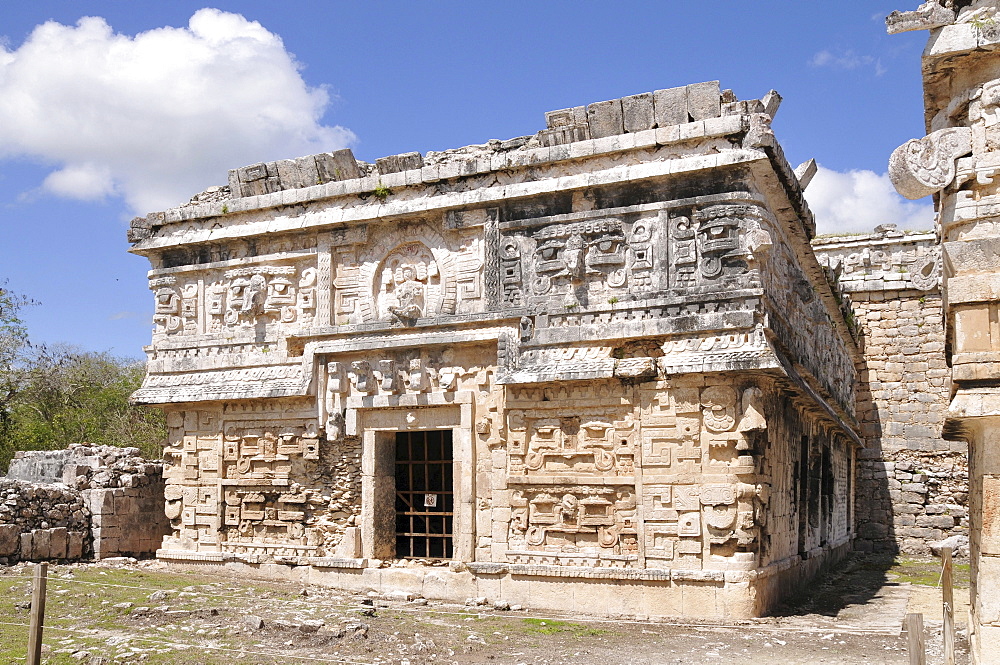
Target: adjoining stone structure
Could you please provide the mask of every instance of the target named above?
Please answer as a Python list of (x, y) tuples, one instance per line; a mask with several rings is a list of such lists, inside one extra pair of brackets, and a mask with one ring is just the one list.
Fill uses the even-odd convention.
[(970, 632), (974, 663), (1000, 663), (1000, 542), (1000, 329), (997, 322), (1000, 309), (1000, 197), (995, 179), (1000, 170), (1000, 4), (996, 0), (946, 0), (925, 2), (918, 10), (889, 16), (889, 32), (930, 29), (930, 38), (922, 60), (927, 137), (911, 140), (892, 154), (889, 173), (899, 192), (910, 199), (934, 194), (944, 254), (944, 287), (947, 343), (954, 385), (945, 428), (946, 437), (969, 442), (970, 455), (970, 543), (972, 566), (972, 602)]
[(0, 508), (0, 531), (20, 538), (20, 548), (16, 551), (3, 545), (0, 536), (0, 557), (28, 560), (98, 558), (118, 556), (149, 556), (155, 552), (170, 527), (164, 513), (164, 483), (161, 464), (142, 459), (139, 449), (73, 444), (68, 449), (53, 451), (18, 451), (10, 464), (6, 478), (0, 480), (0, 489), (6, 488), (8, 494)]
[[(815, 225), (801, 192), (813, 169), (791, 170), (769, 127), (780, 97), (741, 101), (711, 82), (551, 112), (540, 134), (441, 153), (396, 155), (365, 165), (345, 151), (246, 167), (230, 173), (231, 200), (220, 187), (191, 205), (135, 220), (132, 251), (150, 258), (157, 326), (149, 353), (149, 373), (134, 401), (164, 408), (168, 421), (166, 509), (173, 528), (157, 555), (164, 560), (212, 562), (354, 588), (405, 588), (432, 597), (490, 596), (537, 607), (582, 608), (634, 615), (756, 616), (849, 548), (853, 535), (856, 369), (863, 361), (810, 244)], [(422, 559), (447, 559), (449, 568), (420, 565)]]
[(941, 272), (940, 247), (934, 232), (902, 232), (887, 224), (869, 235), (819, 237), (812, 242), (820, 263), (827, 267), (854, 321), (865, 362), (859, 367), (858, 414), (866, 444), (858, 463), (855, 549), (863, 551), (900, 551), (911, 554), (929, 554), (933, 543), (968, 532), (968, 509), (967, 444), (940, 438), (950, 397), (950, 369), (946, 363), (940, 278)]

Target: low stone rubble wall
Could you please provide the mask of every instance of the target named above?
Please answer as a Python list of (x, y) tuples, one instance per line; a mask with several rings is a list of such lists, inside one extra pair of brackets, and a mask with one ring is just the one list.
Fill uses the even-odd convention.
[(10, 466), (7, 479), (0, 480), (0, 561), (60, 559), (103, 558), (118, 556), (145, 556), (154, 554), (170, 527), (164, 511), (164, 483), (161, 464), (143, 459), (138, 449), (74, 444), (65, 450), (18, 452)]
[(890, 495), (895, 505), (894, 522), (896, 537), (901, 552), (911, 554), (926, 554), (931, 543), (955, 536), (968, 535), (968, 464), (966, 455), (946, 452), (936, 453), (922, 453), (911, 451), (896, 451), (894, 457), (896, 461), (883, 463)]
[(61, 560), (81, 558), (90, 553), (90, 514), (80, 493), (74, 490), (54, 485), (38, 485), (18, 480), (0, 479), (0, 562), (9, 563), (19, 560)]

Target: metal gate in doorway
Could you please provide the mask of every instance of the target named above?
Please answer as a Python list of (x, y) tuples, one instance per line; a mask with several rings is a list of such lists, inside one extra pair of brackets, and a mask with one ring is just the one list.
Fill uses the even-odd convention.
[(396, 432), (395, 480), (396, 558), (452, 558), (453, 538), (452, 540), (454, 500), (452, 431)]

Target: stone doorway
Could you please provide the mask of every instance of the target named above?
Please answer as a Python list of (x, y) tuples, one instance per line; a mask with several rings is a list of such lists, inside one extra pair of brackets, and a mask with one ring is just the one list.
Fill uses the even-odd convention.
[(453, 556), (453, 520), (454, 516), (453, 443), (451, 430), (403, 431), (395, 433), (395, 537), (397, 558), (433, 558), (448, 559)]

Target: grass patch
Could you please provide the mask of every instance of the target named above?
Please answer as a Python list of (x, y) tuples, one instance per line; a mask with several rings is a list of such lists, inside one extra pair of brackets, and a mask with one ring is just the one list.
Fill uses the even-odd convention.
[[(97, 567), (69, 569), (51, 565), (47, 585), (43, 658), (50, 665), (79, 664), (82, 660), (73, 657), (72, 651), (87, 651), (93, 656), (113, 657), (118, 662), (138, 662), (138, 653), (145, 664), (218, 665), (237, 662), (252, 663), (301, 662), (292, 655), (277, 657), (238, 654), (241, 647), (254, 651), (279, 651), (283, 649), (252, 647), (228, 628), (221, 628), (222, 618), (253, 599), (273, 599), (281, 608), (283, 600), (301, 600), (294, 592), (262, 584), (238, 584), (209, 575)], [(31, 580), (0, 574), (0, 665), (23, 664), (27, 647), (27, 626), (30, 618)], [(154, 608), (168, 606), (170, 611), (187, 610), (194, 614), (173, 617), (166, 613), (131, 616), (134, 607)], [(168, 592), (163, 599), (151, 601), (150, 595), (158, 591)], [(210, 645), (233, 649), (238, 653), (208, 648)], [(188, 648), (171, 646), (170, 642), (193, 645)], [(179, 629), (173, 624), (186, 624), (196, 628)], [(194, 632), (199, 627), (205, 627), (205, 635)], [(31, 575), (28, 567), (21, 575)]]
[[(898, 557), (886, 573), (892, 581), (935, 587), (939, 585), (941, 572), (941, 562), (936, 559), (932, 559), (909, 557)], [(953, 580), (955, 588), (965, 589), (969, 587), (970, 579), (970, 565), (966, 563), (954, 563), (953, 568)]]
[(530, 634), (535, 634), (552, 635), (562, 633), (569, 633), (576, 637), (587, 636), (597, 636), (608, 635), (609, 631), (588, 626), (581, 624), (548, 619), (525, 618), (521, 620), (521, 626), (523, 631)]

